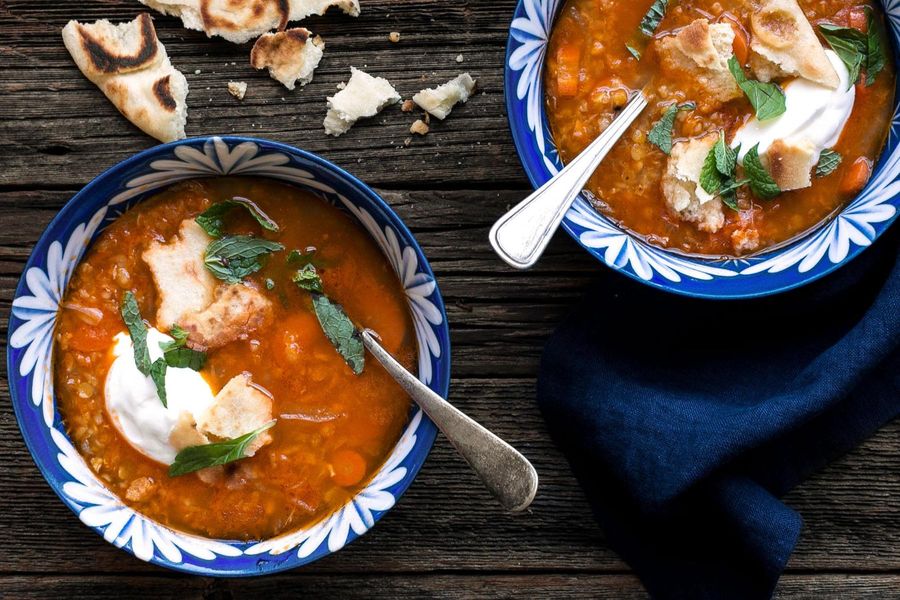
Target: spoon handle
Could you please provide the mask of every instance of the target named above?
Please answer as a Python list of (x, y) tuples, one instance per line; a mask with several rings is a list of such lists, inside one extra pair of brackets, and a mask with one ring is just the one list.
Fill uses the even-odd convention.
[(496, 253), (513, 268), (528, 269), (537, 262), (562, 220), (569, 207), (604, 157), (629, 126), (647, 105), (647, 100), (642, 92), (638, 90), (611, 124), (573, 160), (542, 186), (500, 218), (491, 229), (489, 239)]
[(376, 340), (376, 334), (370, 330), (363, 330), (362, 337), (365, 347), (374, 356), (438, 427), (506, 510), (517, 512), (525, 509), (530, 505), (537, 491), (538, 475), (529, 461), (511, 446), (456, 408), (421, 382), (401, 365)]

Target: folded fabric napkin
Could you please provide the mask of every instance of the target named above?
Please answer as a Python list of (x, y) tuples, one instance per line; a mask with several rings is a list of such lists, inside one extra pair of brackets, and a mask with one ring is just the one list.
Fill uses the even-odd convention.
[(802, 518), (778, 498), (828, 461), (853, 447), (900, 411), (900, 268), (896, 227), (872, 247), (832, 275), (800, 289), (772, 297), (745, 301), (714, 301), (689, 299), (657, 291), (605, 269), (584, 301), (547, 342), (542, 361), (537, 396), (552, 435), (567, 456), (612, 546), (633, 568), (655, 598), (768, 599), (800, 534)]

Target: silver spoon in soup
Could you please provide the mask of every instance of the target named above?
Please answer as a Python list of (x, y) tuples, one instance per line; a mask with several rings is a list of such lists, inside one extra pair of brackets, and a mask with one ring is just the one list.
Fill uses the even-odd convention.
[(365, 347), (381, 364), (437, 426), (505, 509), (516, 512), (526, 509), (535, 497), (538, 485), (538, 476), (533, 466), (524, 456), (507, 443), (466, 415), (424, 384), (414, 375), (405, 369), (379, 342), (378, 334), (367, 328), (360, 333)]
[(574, 159), (542, 186), (500, 218), (493, 226), (489, 234), (489, 240), (495, 251), (509, 265), (518, 269), (528, 269), (537, 262), (562, 220), (565, 214), (588, 180), (608, 152), (647, 105), (647, 100), (642, 91), (637, 91), (612, 123)]

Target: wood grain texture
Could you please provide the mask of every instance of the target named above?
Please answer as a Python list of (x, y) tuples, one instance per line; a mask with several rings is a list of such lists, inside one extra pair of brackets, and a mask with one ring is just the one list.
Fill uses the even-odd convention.
[[(264, 136), (315, 151), (375, 185), (415, 233), (436, 272), (452, 327), (452, 401), (517, 446), (533, 460), (542, 480), (538, 498), (526, 515), (503, 515), (442, 437), (410, 490), (373, 530), (344, 550), (297, 571), (264, 579), (219, 581), (181, 576), (140, 562), (89, 532), (59, 501), (38, 473), (18, 433), (4, 378), (0, 392), (0, 598), (117, 597), (122, 593), (160, 598), (215, 598), (287, 596), (397, 598), (537, 597), (642, 598), (646, 595), (626, 565), (608, 548), (565, 461), (550, 441), (533, 398), (542, 343), (590, 283), (599, 265), (565, 236), (556, 237), (538, 268), (526, 273), (512, 272), (490, 251), (486, 235), (491, 222), (528, 190), (506, 125), (501, 68), (514, 0), (363, 0), (363, 17), (353, 20), (335, 14), (309, 20), (308, 26), (326, 38), (326, 56), (311, 85), (291, 93), (246, 63), (250, 45), (237, 46), (180, 28), (180, 21), (155, 15), (157, 29), (175, 65), (185, 72), (191, 87), (188, 133)], [(144, 8), (134, 0), (0, 0), (0, 279), (0, 337), (4, 344), (11, 298), (23, 265), (45, 226), (76, 191), (105, 168), (155, 143), (127, 123), (78, 72), (62, 45), (58, 31), (70, 18), (128, 20)], [(791, 493), (787, 500), (807, 521), (800, 544), (778, 589), (779, 598), (837, 597), (874, 598), (898, 597), (900, 573), (900, 423), (894, 423)], [(401, 113), (396, 107), (334, 139), (320, 129), (327, 97), (348, 74), (350, 64), (389, 78), (404, 96), (468, 70), (479, 80), (480, 93), (424, 137), (402, 144), (414, 115)], [(232, 98), (224, 88), (229, 80), (247, 80), (250, 89), (243, 103)], [(399, 45), (386, 40), (389, 31), (402, 32)]]

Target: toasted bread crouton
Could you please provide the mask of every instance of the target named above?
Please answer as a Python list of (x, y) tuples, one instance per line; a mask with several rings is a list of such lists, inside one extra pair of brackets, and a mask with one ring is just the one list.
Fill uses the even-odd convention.
[(333, 6), (354, 17), (359, 15), (360, 7), (358, 0), (156, 0), (139, 0), (145, 5), (167, 15), (180, 17), (185, 28), (203, 31), (209, 36), (220, 36), (233, 43), (244, 43), (274, 29), (284, 29), (288, 22), (300, 20), (312, 15), (321, 15)]
[(811, 186), (811, 171), (818, 159), (815, 147), (811, 142), (804, 140), (797, 142), (789, 142), (782, 139), (776, 139), (759, 158), (782, 191), (799, 189)]
[(150, 268), (157, 290), (159, 299), (155, 327), (162, 331), (168, 331), (186, 315), (204, 311), (213, 301), (217, 281), (204, 265), (205, 250), (211, 239), (201, 227), (192, 219), (187, 219), (182, 222), (177, 236), (166, 244), (153, 241), (141, 256)]
[(752, 34), (750, 64), (753, 73), (760, 81), (770, 81), (775, 78), (786, 76), (799, 76), (833, 89), (839, 86), (839, 76), (828, 59), (811, 25), (795, 0), (765, 0), (761, 8), (752, 13), (750, 21)]
[(733, 53), (732, 47), (734, 32), (729, 24), (725, 23), (710, 24), (707, 19), (697, 19), (673, 35), (661, 38), (656, 41), (656, 47), (664, 72), (672, 72), (689, 75), (709, 93), (707, 97), (699, 99), (701, 103), (721, 103), (740, 97), (742, 93), (728, 67), (728, 60)]
[(190, 412), (182, 410), (169, 436), (169, 440), (173, 447), (178, 451), (188, 447), (209, 444), (208, 438), (197, 429), (197, 425), (194, 418)]
[(247, 335), (268, 323), (272, 316), (272, 303), (257, 290), (244, 284), (223, 284), (216, 289), (213, 301), (201, 311), (183, 314), (178, 324), (188, 333), (189, 345), (196, 348), (200, 347), (208, 349), (217, 348)]
[(314, 72), (323, 56), (324, 42), (320, 36), (313, 37), (309, 30), (301, 27), (275, 33), (266, 33), (255, 42), (250, 55), (250, 64), (257, 69), (267, 68), (270, 76), (280, 82), (289, 90), (293, 90), (297, 81), (302, 86), (312, 81)]
[[(243, 373), (232, 378), (217, 394), (213, 403), (198, 418), (197, 427), (201, 433), (220, 439), (234, 439), (257, 429), (273, 420), (273, 409), (272, 398), (259, 388), (252, 385), (250, 375)], [(272, 441), (270, 433), (266, 431), (259, 434), (247, 447), (245, 456), (253, 456), (258, 449)]]
[(99, 20), (88, 25), (72, 20), (61, 30), (64, 44), (82, 73), (102, 91), (123, 116), (149, 135), (163, 142), (169, 142), (185, 137), (188, 86), (184, 75), (172, 66), (164, 46), (159, 42), (150, 15), (144, 12), (131, 21), (115, 25), (106, 20)]
[(441, 120), (445, 119), (457, 103), (465, 103), (475, 89), (476, 81), (467, 73), (462, 73), (455, 78), (435, 88), (425, 89), (414, 95), (412, 99), (415, 104), (433, 116)]
[(243, 100), (246, 94), (247, 88), (248, 86), (246, 82), (229, 81), (227, 85), (228, 92), (233, 96), (239, 100)]
[(323, 124), (327, 134), (337, 136), (347, 132), (359, 118), (375, 116), (385, 107), (400, 101), (400, 96), (394, 88), (386, 79), (379, 77), (374, 77), (351, 66), (351, 77), (344, 87), (336, 94), (327, 98), (328, 110)]
[(667, 162), (667, 168), (662, 180), (663, 195), (670, 211), (684, 221), (696, 223), (700, 230), (714, 232), (724, 225), (724, 214), (721, 200), (706, 192), (699, 184), (701, 170), (706, 157), (718, 139), (718, 133), (709, 133), (702, 137), (675, 143)]

